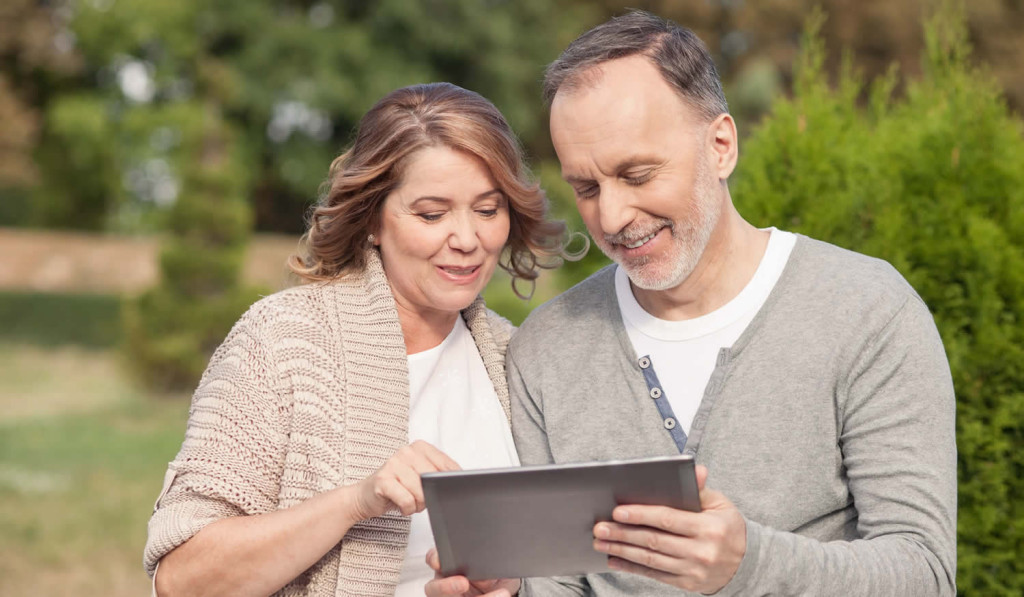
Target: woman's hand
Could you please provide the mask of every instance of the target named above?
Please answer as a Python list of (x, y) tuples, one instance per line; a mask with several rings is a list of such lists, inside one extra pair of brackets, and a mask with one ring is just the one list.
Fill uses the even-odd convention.
[(459, 465), (453, 460), (434, 446), (424, 441), (418, 440), (400, 449), (378, 470), (355, 486), (354, 518), (356, 522), (382, 515), (392, 508), (396, 508), (405, 516), (424, 510), (425, 504), (419, 475), (428, 472), (461, 470)]
[(518, 594), (521, 586), (521, 579), (502, 579), (470, 581), (464, 576), (441, 577), (440, 572), (440, 563), (436, 549), (432, 549), (427, 552), (426, 562), (435, 572), (435, 578), (427, 583), (425, 587), (425, 594), (429, 597), (510, 597)]

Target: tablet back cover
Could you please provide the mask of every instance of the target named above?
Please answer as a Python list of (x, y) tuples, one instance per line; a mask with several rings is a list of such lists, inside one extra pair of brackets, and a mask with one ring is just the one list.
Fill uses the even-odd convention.
[(422, 477), (428, 511), (444, 575), (462, 574), (471, 579), (508, 578), (564, 575), (608, 571), (606, 555), (592, 550), (593, 527), (596, 522), (610, 520), (613, 507), (622, 504), (654, 504), (694, 511), (700, 510), (692, 457), (678, 456), (631, 461), (543, 466), (427, 474)]

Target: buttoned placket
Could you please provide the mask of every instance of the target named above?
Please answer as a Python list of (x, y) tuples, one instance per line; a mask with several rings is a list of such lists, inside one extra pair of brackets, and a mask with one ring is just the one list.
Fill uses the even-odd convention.
[(665, 393), (660, 383), (649, 355), (644, 355), (637, 360), (647, 386), (649, 396), (654, 402), (662, 419), (663, 428), (670, 434), (680, 453), (684, 452), (687, 440), (687, 436), (679, 424)]

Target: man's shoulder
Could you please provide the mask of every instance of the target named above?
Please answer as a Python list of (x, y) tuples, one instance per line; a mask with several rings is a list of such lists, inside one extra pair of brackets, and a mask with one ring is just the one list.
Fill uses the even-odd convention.
[(515, 345), (524, 345), (556, 339), (564, 339), (570, 330), (579, 331), (581, 326), (603, 321), (610, 306), (615, 306), (614, 274), (615, 266), (609, 265), (552, 299), (534, 309), (522, 324), (512, 338), (510, 349)]
[(878, 300), (893, 299), (901, 303), (909, 297), (917, 297), (917, 294), (904, 277), (887, 261), (806, 236), (798, 235), (798, 243), (794, 251), (793, 272), (794, 282), (805, 289), (813, 288), (820, 292), (845, 296), (852, 300), (873, 302)]

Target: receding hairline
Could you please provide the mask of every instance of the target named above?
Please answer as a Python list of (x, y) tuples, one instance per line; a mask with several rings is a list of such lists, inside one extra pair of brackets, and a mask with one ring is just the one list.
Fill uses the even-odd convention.
[(634, 9), (594, 27), (579, 36), (545, 69), (543, 99), (548, 107), (563, 88), (569, 92), (585, 87), (594, 80), (592, 69), (604, 63), (636, 55), (645, 56), (658, 70), (662, 78), (673, 88), (689, 107), (696, 109), (708, 123), (729, 110), (715, 63), (705, 43), (691, 30), (646, 11)]
[[(564, 89), (571, 92), (590, 83), (597, 83), (603, 73), (600, 69), (601, 65), (616, 60), (628, 58), (635, 56), (643, 56), (661, 72), (654, 55), (664, 44), (669, 35), (667, 30), (656, 34), (650, 38), (645, 46), (629, 47), (623, 47), (606, 55), (594, 57), (567, 68), (563, 65), (559, 68), (567, 72), (559, 72), (551, 68), (562, 63), (563, 56), (549, 64), (545, 79), (557, 77), (557, 86), (553, 89), (545, 89), (545, 102), (550, 105), (558, 93)], [(586, 74), (598, 70), (593, 79)]]
[(642, 57), (654, 70), (661, 81), (665, 83), (682, 105), (700, 120), (710, 123), (722, 113), (714, 116), (708, 116), (698, 103), (682, 92), (665, 74), (653, 56), (658, 44), (653, 44), (646, 50), (598, 61), (569, 75), (561, 82), (548, 102), (549, 114), (557, 97), (570, 98), (586, 91), (595, 89), (605, 77), (604, 65), (615, 61), (638, 57)]

